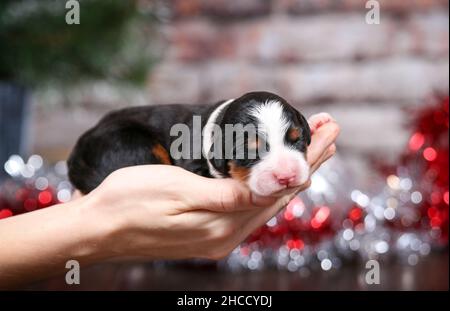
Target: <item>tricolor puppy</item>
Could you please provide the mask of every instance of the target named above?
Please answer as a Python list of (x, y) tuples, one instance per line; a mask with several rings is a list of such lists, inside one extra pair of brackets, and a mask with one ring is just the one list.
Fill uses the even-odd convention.
[[(306, 160), (306, 151), (311, 139), (311, 130), (308, 121), (295, 109), (279, 96), (268, 92), (252, 92), (235, 99), (220, 102), (214, 105), (170, 105), (133, 107), (111, 112), (99, 121), (97, 125), (82, 135), (78, 141), (68, 160), (69, 177), (74, 186), (83, 193), (88, 193), (96, 187), (112, 172), (123, 167), (147, 164), (160, 164), (177, 165), (202, 176), (218, 178), (230, 177), (242, 181), (255, 193), (261, 195), (277, 195), (292, 187), (297, 187), (307, 181), (309, 174), (309, 167)], [(183, 139), (178, 135), (174, 135), (176, 126), (194, 131), (196, 127), (202, 128), (197, 140), (191, 132)], [(329, 121), (329, 115), (319, 114), (314, 117), (314, 125)]]

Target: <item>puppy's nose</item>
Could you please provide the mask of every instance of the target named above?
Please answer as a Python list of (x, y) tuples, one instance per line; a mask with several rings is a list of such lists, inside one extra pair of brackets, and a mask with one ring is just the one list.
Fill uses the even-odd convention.
[(280, 185), (287, 186), (295, 181), (296, 177), (296, 175), (295, 173), (281, 174), (276, 174), (275, 172), (274, 176), (277, 181)]

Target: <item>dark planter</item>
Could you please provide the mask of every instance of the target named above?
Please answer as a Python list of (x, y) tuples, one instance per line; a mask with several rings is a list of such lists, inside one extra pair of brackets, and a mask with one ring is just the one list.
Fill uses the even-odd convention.
[(4, 164), (11, 154), (18, 154), (23, 156), (27, 153), (28, 141), (27, 137), (28, 131), (27, 129), (28, 125), (30, 94), (29, 90), (25, 87), (10, 83), (4, 82), (0, 82), (0, 182), (6, 177), (6, 173), (4, 169)]

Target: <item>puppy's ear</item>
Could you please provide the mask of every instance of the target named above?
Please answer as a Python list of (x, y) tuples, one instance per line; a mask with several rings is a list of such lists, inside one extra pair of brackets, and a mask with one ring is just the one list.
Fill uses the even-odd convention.
[(301, 113), (296, 110), (296, 115), (300, 123), (302, 130), (302, 134), (308, 146), (310, 145), (311, 141), (311, 132), (308, 121), (306, 119)]

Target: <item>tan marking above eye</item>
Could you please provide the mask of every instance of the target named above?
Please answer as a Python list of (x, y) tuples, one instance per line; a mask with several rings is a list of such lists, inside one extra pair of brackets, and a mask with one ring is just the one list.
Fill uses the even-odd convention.
[(229, 173), (231, 177), (237, 180), (244, 182), (246, 182), (250, 174), (250, 169), (243, 167), (237, 166), (235, 162), (230, 161), (228, 165), (229, 165)]
[(259, 139), (258, 138), (257, 136), (255, 139), (252, 139), (248, 141), (247, 146), (250, 149), (259, 149), (261, 147), (261, 143)]
[(291, 141), (295, 141), (299, 139), (300, 137), (300, 130), (297, 128), (290, 128), (288, 131), (288, 139)]

